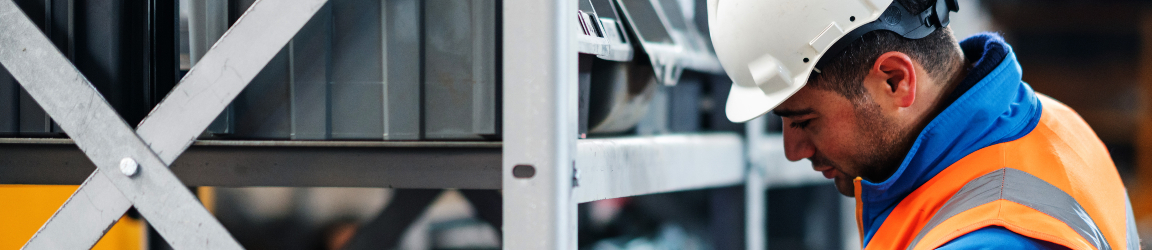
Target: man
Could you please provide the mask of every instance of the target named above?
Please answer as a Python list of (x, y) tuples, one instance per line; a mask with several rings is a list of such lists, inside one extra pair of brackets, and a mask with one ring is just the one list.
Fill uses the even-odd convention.
[(1010, 46), (995, 34), (980, 34), (958, 43), (947, 26), (949, 12), (959, 10), (955, 0), (709, 0), (711, 36), (718, 56), (734, 83), (725, 112), (735, 122), (748, 121), (771, 110), (783, 118), (785, 151), (789, 160), (811, 159), (814, 169), (833, 180), (840, 193), (856, 198), (858, 224), (865, 249), (1136, 249), (1139, 243), (1127, 194), (1106, 148), (1081, 118), (1067, 106), (1035, 92), (1021, 80), (1021, 69)]

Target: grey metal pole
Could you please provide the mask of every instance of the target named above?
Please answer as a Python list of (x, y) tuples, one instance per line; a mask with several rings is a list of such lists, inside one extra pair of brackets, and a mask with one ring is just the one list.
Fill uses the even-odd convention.
[[(764, 162), (757, 160), (749, 160), (745, 186), (746, 218), (746, 249), (751, 250), (759, 250), (766, 249), (767, 239), (767, 230), (766, 226), (767, 220), (767, 213), (766, 186), (764, 183), (764, 166), (754, 163), (759, 163)], [(763, 152), (759, 150), (763, 140), (766, 127), (764, 117), (760, 117), (746, 123), (745, 128), (748, 147), (747, 157), (750, 159), (756, 159), (762, 156)]]
[(574, 35), (576, 26), (570, 21), (577, 12), (577, 2), (560, 0), (509, 0), (503, 2), (503, 137), (504, 142), (502, 172), (504, 196), (503, 229), (503, 249), (576, 249), (573, 215), (576, 207), (571, 197), (577, 129), (577, 54)]
[(759, 250), (766, 249), (766, 232), (766, 214), (766, 190), (760, 170), (750, 168), (745, 185), (746, 205), (746, 249), (750, 250), (755, 249)]

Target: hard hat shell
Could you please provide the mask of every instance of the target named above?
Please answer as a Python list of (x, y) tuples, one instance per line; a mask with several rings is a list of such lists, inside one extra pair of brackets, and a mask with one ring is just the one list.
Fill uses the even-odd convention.
[(892, 2), (891, 0), (708, 0), (708, 16), (710, 35), (718, 58), (725, 71), (734, 82), (725, 109), (728, 119), (734, 122), (745, 122), (766, 113), (781, 103), (805, 85), (816, 64), (831, 46), (849, 32), (879, 18)]

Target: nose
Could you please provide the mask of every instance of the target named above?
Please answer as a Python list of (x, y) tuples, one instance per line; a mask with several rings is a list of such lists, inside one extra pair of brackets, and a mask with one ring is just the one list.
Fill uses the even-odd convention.
[(791, 126), (784, 126), (783, 131), (785, 153), (788, 160), (793, 161), (798, 161), (802, 159), (808, 158), (813, 156), (815, 152), (815, 148), (810, 139), (802, 130), (789, 127)]

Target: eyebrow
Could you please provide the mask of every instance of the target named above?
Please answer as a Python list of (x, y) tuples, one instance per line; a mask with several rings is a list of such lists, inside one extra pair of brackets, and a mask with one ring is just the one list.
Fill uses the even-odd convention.
[(815, 112), (810, 108), (806, 108), (808, 109), (793, 110), (783, 109), (776, 109), (772, 111), (772, 112), (778, 116), (783, 117), (790, 117), (801, 116), (810, 114)]

